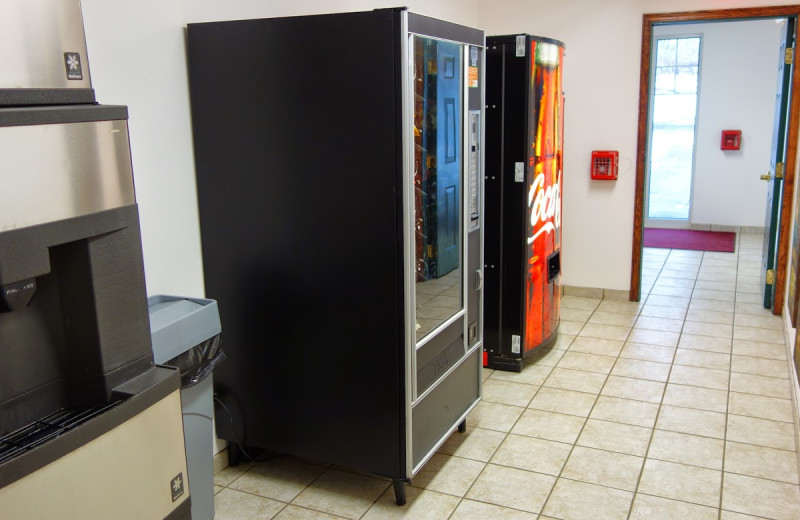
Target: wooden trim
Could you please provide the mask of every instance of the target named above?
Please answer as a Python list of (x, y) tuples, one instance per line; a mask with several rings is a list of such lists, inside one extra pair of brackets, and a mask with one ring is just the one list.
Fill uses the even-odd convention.
[(644, 213), (645, 171), (646, 152), (648, 135), (649, 101), (650, 66), (652, 23), (645, 14), (642, 29), (642, 42), (638, 125), (635, 193), (632, 257), (632, 265), (630, 295), (630, 301), (640, 301)]
[(655, 24), (672, 23), (697, 22), (711, 22), (726, 19), (749, 19), (765, 17), (781, 17), (796, 16), (800, 10), (800, 5), (786, 5), (782, 6), (770, 6), (746, 8), (737, 8), (714, 10), (702, 10), (685, 12), (650, 14), (645, 14), (644, 17), (649, 19)]
[[(637, 147), (635, 199), (634, 203), (633, 246), (630, 295), (631, 301), (638, 301), (640, 297), (643, 231), (644, 219), (645, 164), (647, 143), (647, 125), (649, 117), (649, 85), (651, 54), (651, 38), (653, 25), (668, 23), (707, 22), (721, 20), (762, 18), (767, 17), (799, 17), (795, 29), (796, 41), (800, 41), (800, 5), (743, 8), (654, 14), (643, 15), (639, 111)], [(800, 118), (800, 68), (795, 65), (792, 76), (784, 183), (781, 205), (781, 225), (779, 233), (773, 313), (777, 315), (782, 312), (790, 231), (789, 219), (791, 218), (797, 157), (798, 127)]]
[[(797, 65), (797, 57), (795, 53), (795, 61), (792, 72), (792, 78), (787, 136), (783, 194), (781, 202), (778, 255), (776, 262), (776, 281), (773, 305), (773, 314), (780, 315), (783, 307), (787, 276), (787, 266), (790, 242), (791, 218), (793, 207), (793, 199), (795, 184), (795, 168), (797, 159), (798, 131), (798, 124), (800, 120), (800, 104), (797, 99), (800, 88), (800, 69)], [(800, 39), (800, 23), (795, 23), (795, 47)]]

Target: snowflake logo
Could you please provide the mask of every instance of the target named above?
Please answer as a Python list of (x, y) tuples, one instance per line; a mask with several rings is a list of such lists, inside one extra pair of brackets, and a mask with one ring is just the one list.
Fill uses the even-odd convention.
[(70, 55), (67, 59), (67, 64), (70, 70), (74, 71), (78, 71), (80, 63), (77, 55)]
[(184, 494), (184, 484), (182, 476), (182, 473), (180, 473), (170, 481), (172, 500), (174, 502), (180, 497)]

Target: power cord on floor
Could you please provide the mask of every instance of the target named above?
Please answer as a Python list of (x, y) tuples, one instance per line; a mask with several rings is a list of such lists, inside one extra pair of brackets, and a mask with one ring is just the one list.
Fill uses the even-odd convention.
[[(230, 411), (223, 401), (215, 394), (214, 397), (214, 401), (221, 406), (227, 415), (230, 422), (233, 434), (235, 440), (231, 441), (236, 445), (238, 449), (245, 458), (246, 459), (251, 462), (255, 462), (257, 460), (253, 457), (245, 450), (243, 442), (244, 441), (243, 437), (240, 437), (236, 429), (232, 415)], [(241, 439), (241, 442), (238, 440)]]

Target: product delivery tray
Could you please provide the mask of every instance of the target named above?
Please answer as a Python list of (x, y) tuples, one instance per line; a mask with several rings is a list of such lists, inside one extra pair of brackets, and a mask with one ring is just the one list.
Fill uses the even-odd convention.
[(216, 300), (162, 295), (156, 295), (148, 298), (148, 303), (154, 363), (162, 364), (180, 355), (206, 340), (220, 334), (221, 326)]

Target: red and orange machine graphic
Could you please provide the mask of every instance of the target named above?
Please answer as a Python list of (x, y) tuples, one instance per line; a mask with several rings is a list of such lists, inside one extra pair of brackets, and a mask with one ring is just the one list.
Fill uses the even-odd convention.
[(484, 322), (485, 349), (484, 365), (492, 368), (521, 371), (526, 356), (536, 349), (555, 340), (559, 321), (560, 290), (561, 210), (563, 139), (563, 112), (562, 71), (565, 45), (555, 40), (525, 35), (487, 37), (486, 194), (486, 239), (485, 244), (486, 284)]

